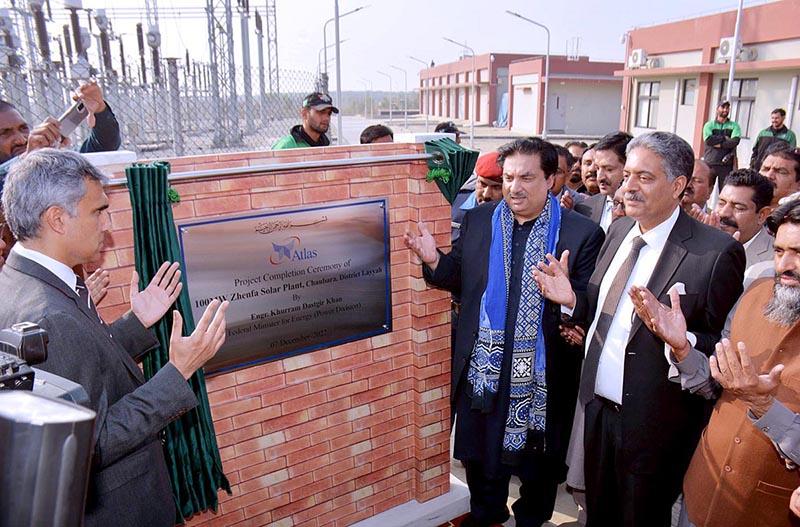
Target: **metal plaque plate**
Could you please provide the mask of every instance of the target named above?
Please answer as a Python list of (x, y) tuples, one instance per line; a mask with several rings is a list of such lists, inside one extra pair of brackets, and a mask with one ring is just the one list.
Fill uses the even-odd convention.
[(215, 298), (229, 300), (226, 343), (206, 366), (206, 373), (216, 373), (343, 343), (391, 331), (391, 298), (389, 260), (389, 228), (387, 198), (380, 198), (244, 215), (230, 215), (203, 221), (191, 220), (178, 223), (184, 271), (195, 320), (199, 320), (206, 306)]

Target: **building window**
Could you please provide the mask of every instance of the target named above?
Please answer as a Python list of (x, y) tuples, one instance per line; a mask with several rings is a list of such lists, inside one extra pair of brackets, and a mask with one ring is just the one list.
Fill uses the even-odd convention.
[[(750, 130), (757, 89), (758, 79), (739, 79), (733, 81), (733, 85), (731, 101), (731, 112), (729, 118), (739, 124), (743, 138), (751, 138)], [(720, 87), (720, 99), (725, 98), (727, 93), (727, 79), (722, 79)]]
[(637, 110), (636, 115), (636, 126), (638, 127), (655, 129), (657, 127), (658, 105), (660, 89), (660, 82), (640, 82), (638, 85)]
[(684, 79), (682, 85), (682, 94), (681, 105), (694, 106), (695, 104), (697, 81), (696, 79)]

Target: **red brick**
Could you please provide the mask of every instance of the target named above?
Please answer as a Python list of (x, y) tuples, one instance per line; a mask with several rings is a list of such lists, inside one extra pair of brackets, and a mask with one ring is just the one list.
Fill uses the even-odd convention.
[(299, 450), (308, 448), (310, 445), (310, 440), (308, 436), (304, 436), (291, 441), (289, 441), (267, 448), (265, 452), (266, 457), (269, 459), (281, 456), (285, 456), (293, 452), (297, 452)]
[(389, 180), (385, 181), (379, 181), (364, 183), (350, 183), (350, 193), (353, 198), (361, 197), (386, 196), (393, 194), (392, 182)]
[(324, 185), (326, 186), (311, 187), (303, 189), (303, 203), (308, 204), (312, 203), (325, 202), (340, 200), (344, 200), (350, 198), (349, 187), (346, 185)]
[(267, 379), (262, 379), (247, 383), (241, 383), (236, 386), (236, 392), (238, 396), (242, 398), (260, 395), (279, 389), (285, 386), (285, 376), (282, 374), (276, 374)]
[(362, 509), (352, 514), (343, 517), (335, 521), (335, 527), (346, 527), (354, 524), (358, 522), (374, 516), (374, 512), (372, 508), (368, 507), (369, 508)]
[[(341, 473), (351, 469), (354, 465), (353, 459), (350, 457), (337, 462), (333, 462), (313, 472), (315, 480), (325, 479), (329, 476)], [(326, 494), (321, 492), (320, 499), (329, 499), (324, 497)]]
[(331, 445), (327, 443), (322, 443), (312, 446), (286, 455), (286, 461), (290, 467), (303, 462), (329, 453), (331, 449)]
[[(335, 438), (330, 440), (330, 451), (337, 451), (353, 444), (369, 440), (370, 436), (369, 431), (365, 429), (366, 430), (361, 430)], [(341, 459), (341, 455), (346, 455), (346, 453), (342, 454), (336, 453), (333, 457), (334, 460)]]
[(327, 522), (338, 519), (356, 512), (355, 504), (351, 503), (343, 507), (338, 508), (334, 508), (331, 512), (321, 515), (318, 519), (319, 524), (321, 525)]
[(352, 478), (342, 483), (337, 484), (322, 492), (317, 497), (318, 501), (332, 502), (334, 498), (352, 491), (355, 487), (354, 480)]
[(308, 383), (310, 392), (318, 392), (349, 383), (350, 383), (352, 374), (348, 370), (348, 372), (335, 373), (323, 378), (313, 380)]
[(303, 202), (302, 189), (284, 189), (278, 188), (266, 189), (262, 192), (255, 192), (251, 194), (251, 203), (253, 209), (271, 208), (285, 207), (301, 205)]
[(327, 390), (326, 395), (328, 400), (334, 400), (353, 395), (366, 391), (369, 388), (367, 380), (360, 380), (362, 381), (353, 382)]
[(303, 383), (299, 384), (291, 385), (276, 391), (263, 394), (261, 398), (262, 405), (266, 406), (274, 404), (279, 404), (307, 395), (309, 392), (307, 383)]
[(286, 384), (293, 384), (303, 382), (325, 376), (330, 375), (330, 363), (327, 362), (315, 365), (286, 373)]
[(350, 434), (352, 431), (352, 422), (347, 422), (322, 429), (311, 434), (311, 443), (316, 444), (323, 441), (329, 441), (344, 435)]
[[(286, 494), (281, 495), (253, 503), (252, 505), (246, 506), (244, 510), (247, 517), (253, 519), (266, 512), (271, 511), (287, 504), (290, 500), (290, 496)], [(265, 525), (271, 523), (271, 516), (270, 514), (267, 523), (260, 523), (254, 525)], [(236, 525), (239, 527), (240, 523)]]
[[(321, 417), (335, 414), (350, 408), (355, 405), (352, 403), (350, 398), (344, 398), (328, 402), (308, 409), (309, 417), (313, 420), (318, 419)], [(330, 421), (332, 425), (334, 422)]]
[(250, 210), (251, 207), (249, 195), (235, 195), (206, 199), (199, 199), (195, 201), (194, 206), (198, 216), (202, 216), (218, 214), (223, 214), (239, 212)]
[(369, 379), (378, 374), (387, 372), (391, 370), (391, 360), (385, 360), (378, 362), (374, 362), (365, 366), (360, 367), (353, 370), (353, 381), (357, 381), (363, 379)]
[(210, 393), (217, 390), (226, 388), (236, 386), (236, 380), (233, 374), (230, 373), (226, 374), (221, 374), (209, 377), (206, 377), (206, 387), (208, 392)]
[(309, 473), (313, 473), (318, 469), (330, 464), (330, 457), (327, 452), (325, 454), (308, 460), (301, 463), (289, 463), (289, 471), (290, 477), (295, 477), (302, 474)]
[(240, 456), (231, 460), (224, 465), (224, 469), (227, 471), (236, 471), (240, 469), (261, 463), (265, 461), (263, 451), (257, 451), (250, 454)]
[(242, 455), (267, 448), (277, 444), (282, 444), (285, 440), (285, 435), (282, 429), (271, 433), (266, 433), (266, 434), (253, 439), (235, 444), (234, 447), (237, 455)]
[[(273, 495), (278, 495), (283, 493), (287, 493), (302, 486), (311, 484), (314, 480), (313, 475), (309, 473), (297, 477), (288, 479), (274, 485), (270, 489), (270, 493)], [(301, 510), (308, 507), (304, 507)]]
[(239, 485), (242, 493), (248, 493), (261, 488), (269, 488), (272, 495), (271, 489), (277, 484), (288, 479), (288, 472), (285, 468), (247, 481), (244, 481)]
[(222, 447), (239, 444), (243, 442), (262, 435), (262, 428), (260, 424), (254, 424), (247, 427), (232, 430), (232, 431), (225, 433), (221, 431), (216, 431), (218, 445)]
[(274, 405), (268, 407), (237, 415), (233, 417), (233, 423), (235, 428), (241, 428), (256, 423), (262, 423), (281, 415), (281, 410), (278, 405)]
[(256, 397), (235, 402), (217, 405), (211, 407), (211, 412), (214, 419), (220, 419), (237, 415), (253, 410), (257, 409), (261, 407), (261, 402), (259, 398)]
[(355, 406), (371, 402), (388, 397), (392, 394), (391, 385), (385, 385), (383, 386), (359, 393), (353, 395), (353, 405)]
[(284, 469), (287, 465), (286, 459), (282, 457), (275, 459), (270, 459), (264, 462), (251, 466), (242, 468), (239, 473), (242, 483), (252, 479)]
[[(292, 440), (304, 436), (309, 436), (321, 429), (327, 429), (328, 424), (327, 422), (327, 418), (323, 417), (322, 419), (310, 420), (299, 425), (286, 428), (284, 430), (287, 440)], [(312, 440), (312, 444), (315, 444)]]
[(409, 373), (408, 368), (402, 368), (402, 369), (390, 371), (386, 373), (370, 377), (369, 382), (369, 387), (372, 388), (404, 379), (409, 378)]
[(332, 510), (333, 506), (332, 501), (326, 501), (293, 515), (292, 519), (295, 525), (302, 526), (310, 525), (310, 522), (316, 521), (316, 518), (323, 514)]
[(330, 364), (331, 370), (334, 373), (344, 371), (348, 371), (356, 367), (366, 365), (371, 363), (373, 359), (371, 350), (366, 351), (354, 354), (338, 359), (332, 360)]

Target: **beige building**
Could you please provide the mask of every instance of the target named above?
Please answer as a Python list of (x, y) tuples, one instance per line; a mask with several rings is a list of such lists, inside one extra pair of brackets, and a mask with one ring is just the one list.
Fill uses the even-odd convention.
[(777, 107), (787, 110), (786, 125), (791, 128), (798, 114), (797, 88), (800, 71), (800, 0), (785, 0), (743, 9), (738, 46), (734, 39), (736, 11), (729, 12), (634, 30), (628, 32), (626, 47), (627, 62), (623, 71), (616, 73), (623, 78), (622, 107), (620, 126), (636, 135), (653, 130), (671, 131), (690, 141), (699, 157), (703, 152), (702, 127), (705, 122), (715, 117), (717, 102), (726, 96), (731, 57), (736, 56), (730, 118), (738, 123), (742, 130), (742, 139), (738, 149), (738, 166), (748, 166), (753, 143), (759, 131), (770, 126), (770, 112)]

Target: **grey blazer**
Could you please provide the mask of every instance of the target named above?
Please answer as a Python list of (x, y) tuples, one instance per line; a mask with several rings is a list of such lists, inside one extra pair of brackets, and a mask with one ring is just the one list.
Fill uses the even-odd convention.
[(98, 413), (95, 428), (95, 444), (86, 505), (85, 526), (171, 526), (175, 524), (175, 507), (169, 483), (159, 432), (170, 422), (197, 404), (196, 397), (182, 375), (170, 364), (164, 365), (149, 382), (145, 380), (135, 360), (159, 343), (130, 311), (109, 326), (102, 323), (98, 317), (65, 283), (39, 264), (12, 252), (0, 275), (0, 328), (22, 321), (38, 323), (49, 334), (48, 359), (37, 367), (81, 384), (88, 392), (91, 408)]
[(767, 261), (772, 262), (774, 256), (773, 239), (768, 233), (766, 228), (763, 227), (755, 236), (745, 250), (746, 256), (746, 268), (748, 269), (758, 263)]
[(599, 224), (602, 218), (603, 211), (606, 201), (606, 196), (599, 193), (588, 197), (580, 204), (576, 203), (574, 207), (575, 211), (580, 213), (589, 218), (596, 223)]

